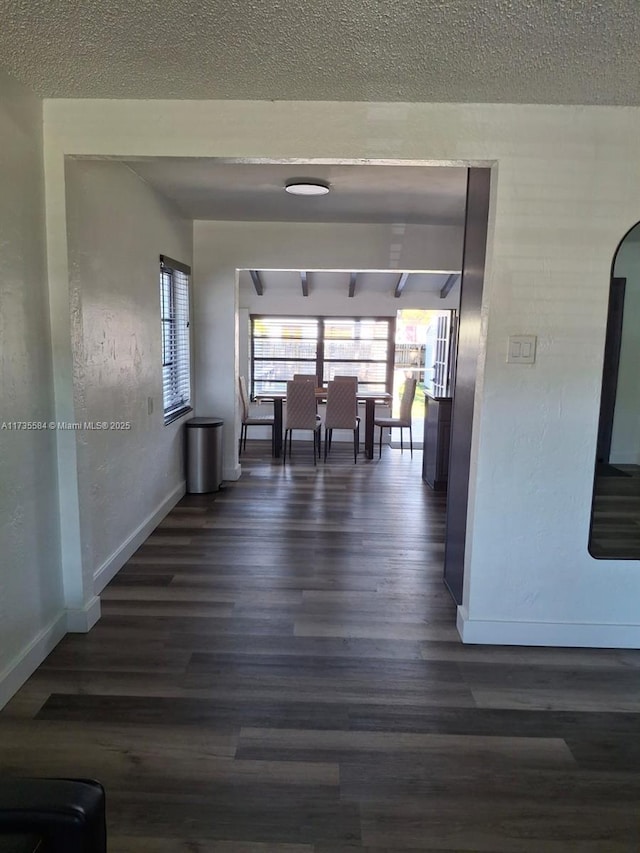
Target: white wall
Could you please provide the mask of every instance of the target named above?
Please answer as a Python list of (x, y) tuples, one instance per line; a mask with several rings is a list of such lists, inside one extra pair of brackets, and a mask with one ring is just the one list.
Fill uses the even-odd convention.
[[(49, 423), (54, 416), (45, 247), (42, 142), (42, 103), (0, 72), (0, 224), (2, 268), (0, 284), (0, 426), (13, 422)], [(57, 495), (55, 472), (56, 432), (50, 429), (16, 430), (0, 428), (0, 708), (61, 637), (65, 629), (59, 549)]]
[(640, 464), (640, 387), (638, 377), (638, 368), (640, 364), (640, 225), (628, 235), (617, 254), (614, 275), (626, 279), (622, 336), (617, 388), (610, 457), (612, 463)]
[[(69, 286), (63, 272), (64, 178), (59, 164), (64, 154), (123, 156), (195, 156), (416, 162), (493, 166), (490, 233), (482, 320), (478, 329), (481, 349), (474, 416), (464, 600), (458, 623), (465, 641), (610, 646), (640, 646), (640, 568), (637, 561), (595, 561), (587, 552), (592, 483), (611, 258), (621, 237), (636, 222), (640, 192), (637, 141), (640, 136), (640, 108), (441, 104), (375, 104), (357, 103), (105, 101), (71, 100), (45, 103), (45, 157), (49, 235), (50, 287), (59, 307)], [(237, 363), (236, 292), (224, 276), (209, 285), (203, 321), (216, 337), (198, 356), (211, 366), (201, 403), (225, 417), (235, 412), (235, 370)], [(506, 364), (507, 336), (528, 333), (538, 335), (537, 361), (530, 366)], [(196, 240), (201, 240), (202, 224), (196, 228)], [(63, 348), (63, 334), (54, 341)]]
[(67, 217), (71, 300), (75, 421), (131, 424), (131, 429), (81, 430), (76, 432), (81, 548), (84, 574), (95, 580), (98, 592), (124, 562), (140, 538), (184, 491), (184, 418), (165, 426), (163, 419), (159, 279), (159, 254), (164, 254), (190, 265), (192, 252), (192, 226), (166, 200), (120, 163), (70, 160), (67, 164)]

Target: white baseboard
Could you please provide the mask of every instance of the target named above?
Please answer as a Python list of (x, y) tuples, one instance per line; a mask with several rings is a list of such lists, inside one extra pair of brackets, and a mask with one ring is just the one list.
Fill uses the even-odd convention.
[(94, 573), (94, 594), (99, 594), (107, 585), (133, 554), (148, 537), (167, 514), (184, 495), (186, 491), (186, 482), (181, 482), (170, 494), (131, 534), (125, 541)]
[(229, 467), (224, 467), (223, 472), (223, 480), (232, 481), (236, 481), (240, 478), (241, 474), (241, 464), (236, 464), (235, 466)]
[(100, 598), (94, 595), (92, 599), (80, 609), (67, 609), (66, 614), (67, 614), (66, 627), (68, 632), (75, 633), (87, 633), (96, 623), (100, 617)]
[(640, 625), (589, 624), (579, 623), (521, 622), (478, 620), (469, 619), (465, 608), (459, 605), (457, 613), (457, 629), (464, 644), (563, 647), (607, 648), (640, 649)]
[(35, 671), (65, 635), (67, 627), (67, 618), (66, 611), (62, 611), (44, 628), (35, 637), (0, 674), (0, 709), (2, 709), (12, 697)]

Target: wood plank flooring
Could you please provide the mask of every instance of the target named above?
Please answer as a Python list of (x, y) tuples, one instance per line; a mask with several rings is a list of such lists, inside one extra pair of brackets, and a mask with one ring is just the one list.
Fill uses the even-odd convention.
[(249, 441), (241, 479), (215, 495), (185, 497), (103, 592), (103, 618), (88, 635), (68, 635), (0, 715), (0, 766), (2, 774), (90, 776), (106, 784), (110, 853), (387, 853), (394, 851), (477, 851), (501, 853), (619, 853), (640, 850), (640, 653), (626, 651), (462, 646), (455, 629), (455, 609), (442, 583), (444, 499), (421, 482), (422, 456), (386, 449), (381, 460), (350, 462), (348, 446), (336, 445), (328, 465), (309, 466), (310, 452), (296, 443), (292, 463), (273, 463), (266, 443)]
[[(601, 475), (596, 474), (593, 503), (593, 519), (590, 546), (590, 552), (595, 557), (605, 559), (640, 559), (640, 465), (603, 465)], [(619, 471), (619, 476), (614, 475)]]

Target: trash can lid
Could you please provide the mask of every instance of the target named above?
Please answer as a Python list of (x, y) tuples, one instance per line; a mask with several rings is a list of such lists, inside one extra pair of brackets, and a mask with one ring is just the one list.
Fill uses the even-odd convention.
[(214, 417), (194, 417), (187, 421), (185, 425), (188, 427), (195, 427), (222, 426), (224, 422), (222, 419)]

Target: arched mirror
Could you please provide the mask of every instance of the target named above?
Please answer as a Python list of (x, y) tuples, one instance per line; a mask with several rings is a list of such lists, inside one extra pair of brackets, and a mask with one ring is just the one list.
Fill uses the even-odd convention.
[(640, 222), (624, 236), (613, 258), (608, 311), (599, 425), (597, 445), (589, 550), (592, 556), (601, 559), (640, 559)]

